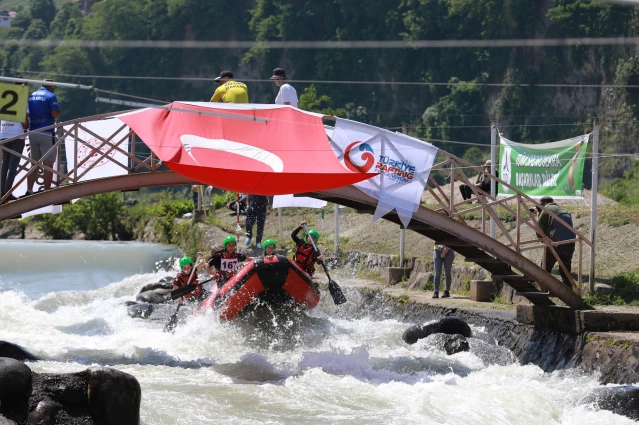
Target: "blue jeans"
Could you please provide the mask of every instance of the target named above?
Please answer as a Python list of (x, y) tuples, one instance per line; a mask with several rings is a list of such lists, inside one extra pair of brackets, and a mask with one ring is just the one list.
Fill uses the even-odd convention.
[(454, 251), (450, 248), (444, 258), (441, 258), (442, 250), (438, 249), (433, 250), (433, 260), (435, 272), (434, 281), (434, 288), (435, 292), (439, 292), (440, 285), (441, 279), (442, 265), (444, 265), (446, 284), (446, 291), (450, 291), (452, 280), (451, 271), (454, 258)]
[[(0, 179), (2, 183), (2, 187), (0, 187), (0, 192), (3, 194), (9, 191), (13, 185), (20, 159), (21, 158), (9, 152), (2, 150), (2, 163)], [(21, 154), (25, 146), (25, 139), (17, 139), (4, 144), (5, 147)]]

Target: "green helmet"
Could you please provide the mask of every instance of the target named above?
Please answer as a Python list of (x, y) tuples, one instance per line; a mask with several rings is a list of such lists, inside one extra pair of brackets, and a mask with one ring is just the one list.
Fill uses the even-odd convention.
[(192, 259), (188, 257), (184, 257), (179, 260), (179, 264), (180, 268), (182, 268), (187, 265), (193, 265)]
[(269, 239), (265, 241), (264, 241), (262, 245), (263, 249), (266, 250), (267, 246), (268, 246), (272, 245), (275, 249), (276, 245), (275, 240)]
[(231, 235), (229, 236), (228, 236), (223, 240), (223, 244), (225, 251), (227, 243), (232, 242), (237, 244), (237, 238)]
[[(314, 229), (313, 229), (308, 232), (308, 233), (314, 237), (315, 241), (318, 241), (320, 237), (319, 233)], [(306, 237), (307, 242), (308, 241), (308, 237)]]

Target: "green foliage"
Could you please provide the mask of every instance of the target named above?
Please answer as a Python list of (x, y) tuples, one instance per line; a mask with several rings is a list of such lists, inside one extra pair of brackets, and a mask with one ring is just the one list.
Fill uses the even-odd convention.
[(602, 191), (607, 197), (626, 205), (639, 205), (639, 161), (634, 161), (633, 167), (627, 171), (624, 178), (615, 178), (613, 182), (604, 187)]
[(343, 108), (339, 108), (335, 109), (331, 106), (332, 104), (331, 98), (327, 95), (323, 94), (318, 97), (317, 89), (313, 84), (311, 86), (305, 89), (303, 93), (299, 96), (299, 105), (300, 109), (332, 116), (345, 117), (347, 111)]
[(42, 231), (49, 237), (56, 239), (68, 239), (81, 232), (87, 240), (128, 240), (132, 236), (125, 226), (122, 220), (123, 212), (123, 207), (118, 191), (96, 195), (81, 199), (76, 203), (64, 207), (63, 212), (57, 215), (46, 215), (43, 220), (37, 224), (37, 228)]
[(56, 8), (53, 0), (30, 0), (30, 5), (29, 10), (31, 15), (34, 19), (38, 19), (43, 21), (47, 28), (54, 19), (56, 15)]
[(612, 278), (609, 284), (613, 287), (615, 291), (614, 295), (592, 294), (585, 296), (584, 299), (588, 305), (627, 305), (625, 304), (637, 305), (636, 293), (636, 289), (639, 284), (639, 269), (634, 271), (618, 274)]
[(214, 209), (218, 209), (223, 208), (230, 202), (237, 200), (237, 193), (226, 191), (220, 194), (216, 194), (212, 196), (212, 204)]
[(182, 217), (185, 214), (194, 210), (194, 203), (190, 200), (185, 201), (179, 200), (173, 200), (171, 194), (167, 192), (163, 192), (161, 197), (159, 203), (151, 208), (151, 214), (155, 219), (154, 224), (155, 230), (160, 233), (161, 242), (172, 243), (178, 240), (177, 237), (175, 220)]
[(197, 252), (209, 253), (210, 248), (206, 241), (204, 229), (197, 223), (191, 220), (185, 220), (175, 226), (173, 233), (173, 243), (178, 243), (179, 241), (180, 246), (190, 258), (197, 258)]

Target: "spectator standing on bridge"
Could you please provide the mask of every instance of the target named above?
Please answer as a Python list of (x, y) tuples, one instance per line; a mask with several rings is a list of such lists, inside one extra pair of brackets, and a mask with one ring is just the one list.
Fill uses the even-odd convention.
[[(17, 170), (20, 160), (19, 156), (8, 151), (2, 150), (2, 162), (0, 178), (0, 199), (12, 188)], [(0, 141), (22, 135), (28, 127), (28, 115), (23, 123), (5, 120), (0, 121)], [(22, 154), (25, 144), (25, 138), (21, 137), (10, 142), (2, 144), (4, 147), (13, 151), (18, 154)], [(12, 193), (7, 199), (8, 202), (17, 199)], [(29, 111), (27, 105), (27, 115)]]
[[(479, 173), (475, 182), (474, 186), (486, 193), (490, 194), (491, 190), (491, 178), (487, 175), (483, 173)], [(466, 184), (462, 184), (459, 188), (461, 193), (464, 200), (468, 200), (473, 196), (473, 192), (471, 188)], [(487, 160), (483, 166), (482, 165), (482, 170), (490, 175), (491, 164), (491, 160)], [(495, 169), (496, 177), (499, 177), (497, 172)]]
[[(558, 221), (547, 212), (542, 210), (539, 214), (538, 224), (545, 235), (549, 237), (554, 242), (558, 242), (570, 240), (574, 240), (576, 236), (574, 232), (563, 224)], [(559, 217), (571, 227), (573, 227), (572, 216), (567, 210), (555, 203), (552, 197), (546, 196), (541, 198), (540, 203), (547, 209)], [(575, 242), (555, 246), (555, 250), (559, 258), (569, 273), (571, 272), (572, 259), (575, 248)], [(551, 250), (545, 247), (544, 254), (545, 270), (550, 273), (557, 261)], [(560, 266), (560, 273), (563, 284), (572, 289), (572, 285), (566, 274)]]
[(298, 98), (296, 90), (287, 82), (288, 78), (284, 69), (280, 68), (275, 68), (272, 75), (271, 80), (275, 80), (275, 84), (280, 88), (277, 96), (274, 102), (279, 105), (289, 105), (298, 108)]
[(239, 103), (249, 103), (248, 91), (247, 87), (244, 83), (238, 82), (233, 80), (233, 73), (230, 71), (222, 71), (220, 74), (215, 80), (220, 86), (215, 90), (214, 94), (210, 100), (210, 102)]
[[(57, 99), (54, 93), (56, 87), (49, 85), (43, 85), (42, 87), (31, 94), (28, 99), (29, 117), (29, 131), (33, 131), (53, 125), (59, 117), (61, 113)], [(48, 129), (29, 135), (30, 155), (31, 159), (38, 161), (43, 158), (43, 164), (52, 169), (57, 156), (57, 151), (51, 149), (55, 142), (54, 129)], [(29, 175), (27, 179), (27, 188), (26, 195), (32, 195), (35, 182), (38, 174), (34, 172)], [(53, 173), (45, 169), (43, 173), (44, 183), (44, 189), (47, 190), (51, 188)], [(53, 80), (44, 80), (46, 81), (53, 82)]]
[(247, 195), (247, 202), (246, 219), (245, 223), (246, 227), (246, 233), (247, 237), (244, 244), (247, 246), (251, 243), (253, 232), (253, 227), (256, 221), (257, 222), (256, 243), (256, 248), (260, 249), (262, 248), (261, 243), (263, 235), (264, 227), (267, 214), (268, 200), (267, 196), (253, 195)]
[(444, 267), (445, 277), (445, 289), (441, 297), (442, 298), (446, 298), (450, 297), (450, 290), (452, 282), (452, 276), (451, 271), (454, 258), (454, 251), (447, 247), (442, 245), (434, 245), (433, 258), (435, 274), (434, 277), (434, 289), (433, 298), (439, 298), (439, 292), (441, 280), (442, 266)]

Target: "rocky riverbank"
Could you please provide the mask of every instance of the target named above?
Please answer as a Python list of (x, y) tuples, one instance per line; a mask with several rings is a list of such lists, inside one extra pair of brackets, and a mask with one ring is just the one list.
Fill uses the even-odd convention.
[(639, 333), (629, 332), (590, 332), (574, 334), (537, 328), (516, 321), (515, 305), (495, 305), (488, 303), (475, 303), (460, 297), (443, 300), (433, 300), (428, 292), (386, 286), (376, 282), (345, 278), (342, 274), (341, 283), (349, 290), (347, 295), (351, 301), (340, 308), (340, 314), (355, 318), (369, 316), (398, 319), (409, 324), (420, 324), (444, 317), (458, 317), (475, 326), (482, 326), (502, 346), (510, 349), (522, 364), (535, 364), (547, 372), (575, 368), (587, 373), (599, 373), (601, 383), (631, 384), (639, 382)]

